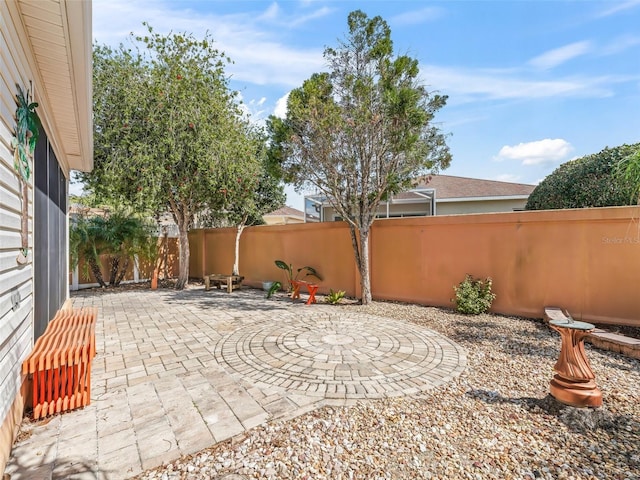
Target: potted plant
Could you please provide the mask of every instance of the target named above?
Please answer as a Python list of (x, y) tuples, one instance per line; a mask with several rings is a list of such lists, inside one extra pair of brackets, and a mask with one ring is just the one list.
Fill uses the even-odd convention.
[(314, 268), (309, 266), (304, 266), (297, 269), (295, 276), (292, 264), (288, 264), (281, 260), (275, 260), (275, 265), (279, 268), (285, 271), (287, 275), (288, 285), (288, 290), (291, 291), (293, 282), (298, 280), (302, 272), (306, 272), (302, 278), (306, 278), (307, 276), (311, 276), (315, 277), (319, 280), (323, 280)]

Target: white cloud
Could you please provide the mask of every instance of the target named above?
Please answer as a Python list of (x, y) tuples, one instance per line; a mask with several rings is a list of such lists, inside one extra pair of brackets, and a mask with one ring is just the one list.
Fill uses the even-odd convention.
[(309, 21), (324, 17), (328, 15), (334, 10), (327, 7), (323, 7), (304, 16), (300, 16), (292, 20), (287, 22), (289, 26), (298, 26), (308, 22)]
[(274, 110), (273, 114), (277, 117), (281, 118), (285, 118), (287, 113), (287, 104), (290, 92), (287, 93), (287, 94), (277, 100)]
[(276, 4), (275, 2), (270, 4), (268, 8), (265, 11), (260, 17), (263, 20), (273, 20), (277, 19), (280, 15), (280, 9), (277, 3)]
[(522, 165), (536, 165), (557, 162), (567, 157), (573, 149), (570, 143), (563, 139), (544, 139), (537, 141), (522, 143), (512, 146), (505, 145), (500, 150), (496, 160), (514, 160), (521, 161)]
[[(283, 44), (278, 38), (279, 30), (327, 13), (327, 9), (320, 9), (315, 12), (301, 16), (291, 15), (287, 17), (281, 17), (277, 4), (273, 4), (262, 14), (249, 11), (243, 14), (225, 15), (198, 12), (180, 7), (181, 3), (143, 0), (94, 0), (93, 5), (93, 34), (98, 43), (114, 46), (124, 41), (130, 32), (145, 34), (146, 30), (139, 21), (144, 18), (158, 33), (166, 34), (172, 31), (190, 33), (200, 39), (208, 32), (215, 41), (215, 47), (227, 54), (235, 63), (226, 68), (234, 80), (244, 81), (260, 85), (279, 85), (289, 87), (297, 87), (314, 72), (324, 70), (323, 48), (300, 48)], [(258, 19), (264, 15), (282, 28), (269, 33)]]
[(432, 65), (422, 65), (420, 69), (423, 77), (423, 81), (433, 89), (452, 96), (452, 99), (460, 103), (482, 100), (521, 99), (531, 99), (561, 97), (601, 98), (612, 96), (613, 92), (612, 86), (617, 83), (637, 81), (640, 77), (606, 75), (597, 77), (581, 77), (577, 76), (561, 78), (554, 80), (533, 80), (529, 78), (520, 78), (517, 71), (507, 69), (503, 70), (491, 69), (472, 69), (453, 67), (443, 67)]
[(397, 26), (415, 25), (435, 20), (443, 16), (444, 10), (438, 7), (426, 7), (421, 9), (410, 11), (400, 14), (394, 16), (389, 19), (389, 24)]
[(640, 45), (640, 36), (625, 35), (618, 37), (608, 44), (601, 48), (598, 54), (605, 56), (610, 55), (615, 55), (635, 46)]
[(640, 0), (628, 0), (625, 2), (612, 2), (608, 5), (613, 5), (606, 9), (598, 12), (597, 17), (605, 17), (620, 13), (633, 8), (640, 6)]
[(333, 9), (326, 7), (319, 8), (309, 13), (306, 13), (302, 15), (286, 15), (276, 2), (271, 4), (259, 18), (264, 21), (268, 21), (286, 27), (295, 27), (316, 19), (321, 18), (333, 12)]
[(529, 64), (537, 68), (545, 70), (553, 68), (579, 56), (584, 55), (591, 50), (591, 43), (587, 41), (581, 41), (560, 47), (546, 52), (530, 60)]
[(495, 177), (495, 180), (505, 182), (517, 183), (521, 180), (521, 176), (520, 175), (512, 174), (500, 174)]

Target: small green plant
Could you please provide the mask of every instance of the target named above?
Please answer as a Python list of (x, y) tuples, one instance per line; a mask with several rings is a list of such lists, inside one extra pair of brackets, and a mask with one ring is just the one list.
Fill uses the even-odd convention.
[(476, 315), (487, 312), (490, 308), (496, 296), (491, 290), (492, 284), (491, 278), (486, 278), (485, 280), (473, 278), (472, 276), (467, 274), (464, 280), (458, 286), (454, 286), (455, 298), (451, 300), (456, 303), (456, 308), (458, 312), (465, 314), (472, 314)]
[(274, 281), (268, 291), (266, 295), (267, 300), (268, 299), (276, 292), (281, 289), (282, 285), (280, 281)]
[(308, 276), (314, 276), (319, 280), (323, 280), (313, 267), (305, 266), (297, 269), (295, 276), (294, 275), (292, 264), (288, 264), (281, 260), (275, 260), (275, 265), (279, 268), (283, 270), (287, 273), (288, 285), (288, 290), (291, 291), (292, 289), (292, 283), (294, 280), (298, 280), (302, 272), (306, 272), (302, 278), (306, 278)]
[(326, 302), (333, 305), (338, 304), (344, 297), (346, 292), (344, 291), (339, 290), (334, 292), (331, 288), (329, 293), (326, 297)]

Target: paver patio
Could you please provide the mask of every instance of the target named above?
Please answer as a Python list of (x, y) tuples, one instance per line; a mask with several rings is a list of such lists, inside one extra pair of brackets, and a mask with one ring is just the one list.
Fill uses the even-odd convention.
[(245, 289), (229, 294), (218, 290), (206, 292), (202, 287), (180, 291), (166, 290), (84, 291), (73, 296), (73, 306), (98, 306), (97, 351), (92, 374), (92, 403), (88, 407), (48, 419), (33, 428), (31, 436), (16, 445), (6, 471), (13, 479), (122, 479), (231, 438), (270, 420), (291, 418), (326, 404), (344, 405), (371, 398), (416, 394), (443, 383), (462, 373), (467, 363), (463, 349), (438, 333), (407, 323), (361, 314), (326, 305), (307, 306), (287, 300), (265, 300), (262, 291)]

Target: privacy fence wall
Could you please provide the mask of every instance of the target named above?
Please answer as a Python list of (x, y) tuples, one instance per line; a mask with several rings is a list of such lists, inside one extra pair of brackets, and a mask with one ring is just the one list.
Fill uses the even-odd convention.
[[(614, 207), (606, 208), (427, 217), (377, 220), (370, 235), (372, 290), (374, 299), (396, 300), (435, 306), (452, 307), (453, 288), (468, 274), (478, 277), (491, 277), (496, 298), (492, 311), (505, 314), (542, 318), (545, 305), (567, 308), (574, 318), (592, 322), (640, 326), (640, 298), (637, 293), (640, 282), (640, 207)], [(275, 267), (274, 259), (282, 259), (297, 268), (306, 265), (314, 267), (321, 273), (320, 292), (325, 294), (330, 288), (344, 290), (351, 296), (359, 295), (359, 281), (347, 224), (342, 222), (278, 226), (261, 226), (246, 229), (242, 236), (240, 248), (240, 274), (245, 276), (245, 283), (257, 287), (265, 280), (284, 280), (283, 272)], [(233, 265), (235, 229), (209, 229), (192, 231), (190, 235), (191, 254), (190, 273), (193, 278), (212, 273), (230, 273)]]

